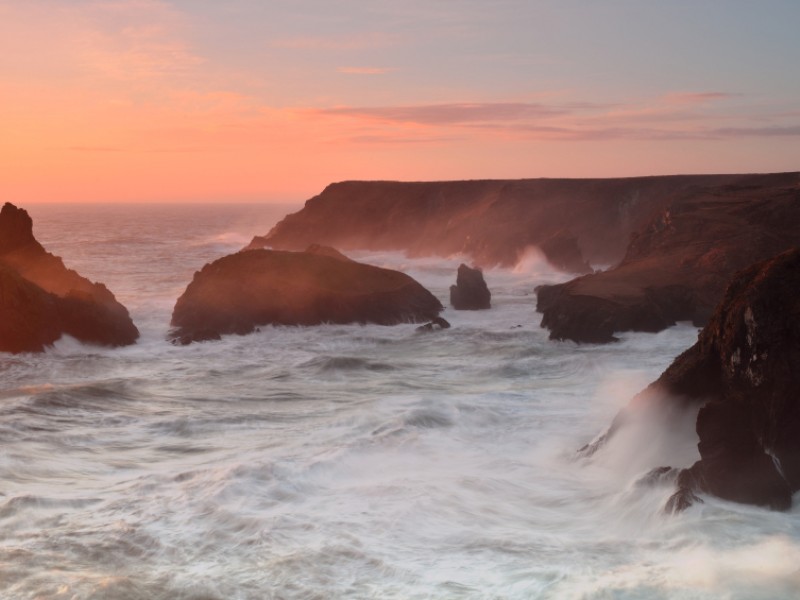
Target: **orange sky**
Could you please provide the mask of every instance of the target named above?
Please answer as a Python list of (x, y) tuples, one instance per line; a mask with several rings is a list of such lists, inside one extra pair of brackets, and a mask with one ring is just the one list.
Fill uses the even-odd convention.
[[(779, 171), (800, 169), (800, 107), (797, 82), (779, 69), (767, 73), (762, 63), (786, 59), (786, 44), (797, 46), (795, 33), (781, 24), (797, 14), (791, 5), (757, 23), (745, 13), (716, 32), (707, 23), (682, 31), (684, 14), (640, 15), (682, 32), (678, 37), (652, 35), (652, 49), (628, 52), (622, 42), (642, 44), (648, 37), (619, 40), (619, 13), (596, 15), (582, 2), (499, 2), (488, 16), (485, 3), (445, 1), (432, 5), (411, 0), (400, 9), (394, 3), (343, 1), (336, 7), (313, 0), (222, 3), (156, 0), (0, 1), (0, 200), (21, 203), (44, 201), (293, 201), (308, 198), (333, 181), (348, 179), (439, 179), (612, 176), (689, 172)], [(695, 64), (675, 52), (702, 47)], [(759, 35), (771, 41), (748, 54), (739, 47), (760, 42)], [(737, 28), (761, 28), (750, 37), (743, 37)], [(564, 27), (545, 44), (541, 38)]]

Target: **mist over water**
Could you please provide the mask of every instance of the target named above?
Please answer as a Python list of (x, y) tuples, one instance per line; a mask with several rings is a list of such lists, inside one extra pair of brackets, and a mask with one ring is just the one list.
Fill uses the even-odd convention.
[[(672, 490), (667, 486), (644, 487), (635, 483), (651, 466), (690, 464), (697, 455), (691, 427), (668, 440), (656, 424), (622, 437), (593, 460), (575, 459), (575, 450), (603, 431), (618, 410), (696, 339), (697, 330), (684, 324), (659, 334), (625, 334), (621, 343), (602, 347), (549, 342), (534, 309), (536, 284), (564, 279), (531, 252), (516, 269), (486, 271), (494, 309), (475, 312), (444, 311), (452, 329), (421, 334), (412, 326), (265, 327), (255, 334), (177, 348), (164, 340), (174, 302), (202, 264), (243, 247), (253, 235), (265, 233), (289, 208), (251, 205), (114, 207), (30, 206), (37, 239), (83, 275), (104, 282), (129, 309), (143, 336), (136, 346), (114, 350), (89, 347), (65, 338), (43, 355), (0, 356), (0, 598), (216, 599), (285, 598), (795, 598), (800, 587), (800, 512), (778, 513), (711, 499), (675, 517), (661, 511)], [(407, 271), (446, 303), (460, 259), (408, 259), (398, 253), (356, 252), (351, 258)]]

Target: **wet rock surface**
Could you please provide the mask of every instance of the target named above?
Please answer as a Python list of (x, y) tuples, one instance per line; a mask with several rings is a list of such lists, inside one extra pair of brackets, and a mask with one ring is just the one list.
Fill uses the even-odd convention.
[(450, 303), (455, 310), (476, 310), (489, 309), (491, 306), (491, 294), (486, 283), (481, 270), (476, 268), (472, 268), (462, 263), (458, 268), (456, 284), (450, 287)]
[(537, 310), (542, 313), (541, 326), (550, 329), (550, 339), (597, 343), (614, 342), (616, 333), (626, 331), (658, 332), (680, 321), (689, 321), (698, 326), (705, 325), (735, 272), (759, 260), (763, 260), (800, 244), (800, 175), (794, 174), (743, 177), (738, 183), (705, 187), (674, 197), (666, 208), (630, 241), (625, 257), (619, 265), (606, 271), (583, 276), (562, 284), (542, 286), (537, 290)]
[(701, 405), (696, 421), (700, 460), (678, 473), (677, 491), (669, 500), (666, 510), (677, 511), (687, 508), (704, 492), (728, 500), (785, 510), (791, 506), (792, 494), (800, 490), (800, 314), (800, 249), (793, 249), (737, 273), (695, 345), (680, 355), (660, 377), (618, 414), (608, 432), (580, 451), (588, 456), (601, 449), (616, 432), (631, 420), (631, 415), (647, 406), (657, 406), (666, 424), (668, 411)]

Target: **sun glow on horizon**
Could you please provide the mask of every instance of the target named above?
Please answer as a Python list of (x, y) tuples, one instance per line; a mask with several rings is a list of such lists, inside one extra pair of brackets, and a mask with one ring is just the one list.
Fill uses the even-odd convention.
[[(420, 180), (545, 177), (604, 177), (678, 173), (796, 171), (800, 132), (799, 85), (757, 69), (760, 61), (777, 61), (790, 43), (777, 15), (755, 19), (773, 38), (741, 71), (701, 64), (659, 74), (658, 60), (678, 50), (655, 39), (647, 53), (653, 64), (652, 80), (634, 76), (640, 57), (623, 58), (613, 44), (604, 60), (617, 62), (601, 81), (592, 70), (596, 61), (581, 44), (579, 35), (598, 41), (618, 12), (593, 21), (593, 9), (572, 1), (561, 7), (546, 1), (531, 8), (515, 2), (499, 3), (492, 14), (471, 5), (458, 12), (449, 1), (433, 8), (414, 1), (403, 7), (369, 5), (350, 0), (335, 10), (307, 0), (293, 10), (275, 3), (231, 2), (222, 7), (176, 0), (78, 0), (65, 5), (51, 0), (0, 3), (0, 131), (0, 199), (11, 201), (195, 201), (199, 200), (298, 201), (318, 193), (327, 183), (348, 179)], [(730, 34), (713, 28), (705, 34), (716, 57), (742, 24), (729, 22)], [(668, 29), (687, 16), (676, 9), (662, 9)], [(694, 46), (697, 29), (688, 25), (681, 43)], [(570, 38), (560, 43), (546, 26)], [(576, 31), (563, 29), (577, 14)]]

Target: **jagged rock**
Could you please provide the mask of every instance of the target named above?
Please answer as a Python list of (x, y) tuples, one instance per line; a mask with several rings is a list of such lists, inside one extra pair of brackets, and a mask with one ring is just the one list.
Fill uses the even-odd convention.
[(757, 260), (763, 260), (800, 244), (800, 191), (797, 173), (783, 176), (753, 176), (732, 184), (700, 188), (678, 196), (640, 233), (632, 237), (624, 259), (617, 267), (598, 273), (586, 275), (562, 284), (541, 286), (537, 289), (537, 310), (542, 313), (541, 325), (549, 329), (551, 339), (598, 343), (615, 341), (615, 332), (630, 331), (656, 332), (673, 325), (678, 321), (689, 321), (698, 326), (706, 324), (733, 274)]
[(415, 330), (422, 332), (445, 329), (447, 329), (451, 327), (450, 323), (441, 317), (437, 317), (430, 322), (420, 326)]
[(491, 294), (484, 279), (482, 271), (476, 268), (471, 268), (462, 263), (458, 268), (456, 284), (450, 287), (450, 302), (453, 307), (458, 310), (474, 310), (487, 309), (491, 307)]
[(695, 345), (680, 355), (660, 377), (618, 414), (607, 433), (582, 451), (585, 455), (595, 453), (622, 427), (632, 421), (631, 415), (648, 407), (656, 407), (666, 427), (669, 411), (692, 405), (701, 405), (696, 421), (700, 460), (680, 473), (677, 480), (678, 490), (669, 503), (668, 510), (681, 510), (690, 504), (698, 493), (709, 493), (728, 500), (781, 509), (790, 508), (792, 494), (800, 489), (800, 314), (800, 249), (793, 249), (737, 273)]
[(68, 334), (83, 342), (112, 346), (133, 344), (139, 334), (127, 311), (104, 285), (91, 282), (65, 267), (61, 259), (47, 252), (34, 237), (32, 219), (25, 211), (7, 202), (0, 211), (0, 308), (0, 351), (16, 352), (29, 351), (41, 351), (64, 334)]
[(176, 304), (173, 313), (171, 339), (178, 343), (215, 339), (222, 334), (244, 334), (252, 332), (256, 326), (271, 324), (288, 325), (315, 325), (325, 323), (371, 323), (385, 325), (426, 322), (434, 319), (443, 308), (440, 302), (428, 291), (408, 275), (394, 271), (322, 254), (254, 249), (230, 255), (206, 265), (198, 272)]

